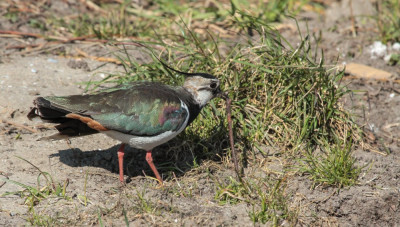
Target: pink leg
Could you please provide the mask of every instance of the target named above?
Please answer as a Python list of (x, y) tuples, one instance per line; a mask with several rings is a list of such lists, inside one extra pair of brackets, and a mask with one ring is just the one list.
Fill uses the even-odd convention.
[(123, 168), (123, 164), (124, 148), (125, 144), (122, 143), (119, 149), (118, 150), (117, 155), (118, 153), (119, 169), (120, 181), (123, 185), (124, 183), (124, 179)]
[(148, 163), (153, 172), (160, 183), (161, 185), (163, 182), (163, 181), (158, 172), (155, 166), (154, 165), (152, 156), (152, 152), (150, 149), (148, 152), (147, 150), (146, 156), (146, 160)]

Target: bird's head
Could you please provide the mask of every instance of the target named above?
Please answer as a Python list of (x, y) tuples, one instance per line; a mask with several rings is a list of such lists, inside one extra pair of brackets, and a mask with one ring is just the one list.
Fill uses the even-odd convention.
[(191, 93), (194, 99), (200, 106), (200, 107), (204, 107), (210, 100), (216, 97), (221, 94), (220, 85), (220, 80), (215, 77), (209, 74), (203, 73), (194, 73), (186, 78), (183, 86), (187, 91)]

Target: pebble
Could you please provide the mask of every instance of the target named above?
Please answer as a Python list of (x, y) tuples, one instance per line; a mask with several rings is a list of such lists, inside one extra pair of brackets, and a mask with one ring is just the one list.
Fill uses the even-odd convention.
[(398, 42), (397, 42), (392, 45), (392, 49), (396, 51), (400, 51), (400, 43)]
[(387, 46), (385, 45), (380, 41), (376, 41), (369, 47), (370, 49), (371, 58), (373, 59), (386, 56), (387, 50)]
[(52, 58), (48, 58), (47, 61), (53, 63), (57, 63), (58, 61), (57, 60)]
[(28, 94), (34, 96), (39, 95), (41, 94), (37, 91), (35, 90), (32, 90), (28, 91)]
[(389, 62), (391, 58), (392, 54), (389, 54), (385, 56), (384, 59), (385, 62)]

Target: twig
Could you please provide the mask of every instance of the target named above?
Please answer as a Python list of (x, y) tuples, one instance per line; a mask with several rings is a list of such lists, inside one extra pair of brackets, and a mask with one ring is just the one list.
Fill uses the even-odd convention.
[(0, 34), (8, 34), (20, 36), (26, 37), (43, 38), (43, 36), (39, 34), (32, 33), (28, 33), (16, 31), (2, 30), (0, 30)]
[[(0, 171), (0, 175), (4, 176), (6, 179), (9, 179), (8, 175), (4, 172), (2, 171)], [(0, 189), (5, 183), (6, 185), (6, 181), (4, 181), (4, 182), (0, 184)]]
[(105, 14), (108, 13), (99, 6), (93, 2), (89, 0), (81, 0), (81, 3), (85, 4), (89, 9), (100, 12), (101, 13)]
[(25, 126), (21, 124), (19, 124), (5, 120), (2, 120), (2, 124), (3, 123), (15, 126), (15, 127), (24, 129), (29, 131), (33, 133), (37, 133), (38, 131), (32, 128)]
[(392, 124), (388, 124), (382, 127), (384, 130), (387, 130), (393, 127), (397, 127), (400, 126), (400, 123), (390, 123)]
[(352, 0), (349, 1), (350, 15), (352, 26), (352, 33), (353, 37), (356, 37), (357, 36), (356, 29), (355, 20), (353, 12), (353, 7), (352, 3), (353, 4)]
[(233, 157), (234, 163), (235, 171), (240, 182), (242, 182), (242, 175), (240, 169), (239, 171), (239, 167), (237, 155), (236, 151), (234, 147), (234, 142), (232, 125), (231, 108), (231, 99), (227, 96), (229, 95), (225, 94), (226, 101), (227, 119), (228, 123), (229, 137), (232, 154), (232, 159)]
[[(112, 43), (108, 40), (92, 39), (88, 39), (88, 37), (75, 37), (77, 38), (72, 38), (65, 40), (52, 41), (38, 44), (19, 45), (15, 45), (7, 46), (6, 49), (18, 49), (33, 48), (43, 46), (54, 45), (61, 44), (74, 43), (75, 41), (79, 41), (89, 43), (101, 43), (105, 44), (108, 43)], [(114, 45), (132, 45), (142, 47), (142, 45), (135, 42), (115, 42)]]
[[(67, 39), (59, 37), (48, 37), (48, 38), (40, 36), (39, 34), (25, 33), (16, 32), (16, 36), (17, 35), (24, 36), (29, 36), (39, 38), (44, 38), (47, 40), (57, 40), (55, 41), (51, 41), (38, 44), (21, 45), (17, 45), (7, 46), (6, 49), (18, 49), (31, 48), (48, 45), (61, 44), (72, 43), (76, 41), (80, 41), (95, 42), (105, 43), (109, 41), (107, 40), (99, 40), (91, 39), (94, 35), (83, 36), (79, 37), (69, 38)], [(14, 34), (15, 32), (16, 31), (4, 31), (0, 30), (0, 34)]]
[(87, 58), (101, 62), (110, 62), (118, 65), (122, 65), (123, 64), (120, 60), (113, 58), (102, 57), (92, 56), (82, 50), (78, 49), (80, 48), (75, 48), (75, 49), (78, 53), (80, 55), (86, 58)]
[[(96, 39), (92, 39), (96, 36), (94, 35), (89, 35), (77, 37), (67, 38), (63, 37), (51, 36), (44, 36), (40, 34), (32, 33), (28, 33), (16, 31), (8, 30), (0, 30), (0, 34), (7, 35), (11, 35), (11, 37), (25, 37), (42, 38), (48, 41), (52, 41), (47, 43), (48, 44), (52, 44), (67, 43), (76, 41), (97, 42), (104, 43), (111, 42), (108, 40)], [(131, 41), (129, 42), (116, 42), (113, 44), (120, 45), (130, 45), (143, 46), (142, 44)], [(133, 37), (127, 37), (130, 38), (135, 38)], [(35, 44), (38, 45), (40, 44)]]

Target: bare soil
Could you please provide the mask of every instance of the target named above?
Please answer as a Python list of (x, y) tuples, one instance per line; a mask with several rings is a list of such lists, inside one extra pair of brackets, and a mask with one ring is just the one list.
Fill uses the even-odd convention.
[[(119, 143), (101, 134), (74, 139), (69, 144), (65, 141), (37, 141), (42, 137), (56, 132), (46, 125), (29, 121), (26, 117), (33, 100), (36, 96), (77, 94), (85, 91), (81, 82), (101, 79), (109, 72), (122, 71), (122, 67), (86, 59), (77, 61), (57, 56), (58, 47), (69, 53), (74, 53), (76, 46), (90, 54), (109, 53), (110, 49), (98, 44), (81, 44), (59, 45), (44, 53), (39, 50), (23, 51), (4, 48), (11, 45), (19, 44), (20, 40), (9, 38), (0, 38), (0, 121), (0, 174), (23, 184), (35, 186), (39, 172), (36, 168), (17, 157), (27, 159), (42, 171), (50, 173), (58, 183), (68, 181), (67, 193), (72, 199), (66, 200), (55, 197), (45, 200), (35, 207), (36, 214), (57, 217), (60, 224), (71, 225), (99, 225), (99, 214), (104, 225), (125, 225), (124, 209), (131, 225), (190, 226), (200, 225), (213, 226), (253, 226), (248, 214), (251, 208), (242, 203), (235, 205), (220, 205), (214, 199), (216, 187), (215, 179), (234, 175), (233, 168), (211, 160), (203, 162), (199, 168), (186, 170), (177, 176), (177, 180), (167, 181), (164, 187), (160, 189), (155, 179), (144, 177), (152, 174), (145, 160), (144, 152), (131, 149), (127, 153), (125, 171), (130, 178), (127, 186), (121, 188), (118, 181), (117, 151)], [(312, 188), (313, 184), (306, 176), (292, 176), (288, 184), (291, 208), (298, 211), (298, 226), (330, 225), (337, 226), (400, 226), (400, 84), (393, 82), (368, 81), (359, 79), (345, 79), (344, 81), (353, 92), (343, 100), (343, 105), (356, 116), (357, 122), (369, 132), (370, 142), (379, 152), (359, 148), (354, 153), (359, 165), (366, 165), (357, 185), (339, 190), (331, 187), (321, 187)], [(397, 80), (400, 76), (400, 67), (389, 66), (381, 59), (371, 59), (368, 48), (377, 37), (372, 22), (356, 18), (357, 32), (355, 36), (351, 31), (351, 15), (344, 0), (331, 3), (323, 16), (310, 12), (303, 13), (298, 17), (301, 28), (305, 28), (307, 21), (310, 32), (323, 35), (319, 46), (323, 49), (328, 64), (356, 62), (391, 72)], [(24, 225), (32, 215), (20, 196), (10, 195), (0, 198), (0, 226)], [(369, 1), (358, 0), (355, 4), (353, 15), (372, 14), (374, 9)], [(298, 42), (296, 29), (289, 29), (281, 32), (292, 44)], [(21, 186), (8, 182), (0, 187), (0, 193), (22, 190)], [(165, 146), (155, 149), (155, 166), (162, 166)], [(14, 25), (4, 18), (0, 18), (0, 30), (12, 29)], [(18, 27), (19, 31), (32, 32), (30, 27)], [(135, 58), (146, 58), (138, 53), (134, 53)], [(85, 207), (83, 197), (89, 198)], [(39, 42), (28, 38), (25, 42)], [(247, 171), (258, 171), (254, 166)], [(286, 21), (287, 24), (294, 25), (294, 21)]]

